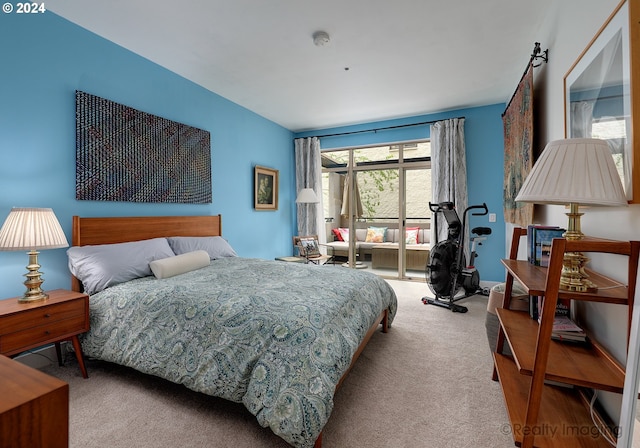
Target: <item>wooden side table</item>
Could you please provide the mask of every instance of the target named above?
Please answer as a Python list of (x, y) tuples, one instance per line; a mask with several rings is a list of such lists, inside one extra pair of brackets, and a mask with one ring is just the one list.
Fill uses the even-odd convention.
[(28, 303), (19, 303), (16, 298), (0, 300), (0, 354), (11, 357), (30, 349), (36, 348), (51, 343), (55, 343), (58, 361), (62, 365), (60, 342), (67, 340), (72, 342), (83, 377), (88, 379), (78, 335), (89, 330), (89, 299), (87, 294), (59, 289), (48, 292), (49, 298), (43, 301)]
[(284, 256), (280, 257), (276, 257), (275, 260), (280, 261), (291, 262), (300, 263), (304, 263), (306, 262), (305, 258), (296, 256)]
[(69, 422), (69, 387), (67, 383), (4, 356), (0, 355), (0, 397), (0, 446), (16, 448), (68, 448)]

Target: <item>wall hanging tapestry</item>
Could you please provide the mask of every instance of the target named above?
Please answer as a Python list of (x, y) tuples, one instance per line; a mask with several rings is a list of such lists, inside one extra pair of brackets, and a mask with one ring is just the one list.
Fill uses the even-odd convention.
[(212, 203), (210, 132), (137, 110), (85, 92), (76, 91), (76, 199), (89, 200), (170, 203)]
[(505, 221), (524, 227), (532, 223), (533, 215), (533, 204), (527, 203), (519, 203), (514, 200), (533, 165), (532, 154), (533, 124), (533, 65), (531, 61), (503, 115), (504, 139), (505, 154), (504, 161), (503, 208)]

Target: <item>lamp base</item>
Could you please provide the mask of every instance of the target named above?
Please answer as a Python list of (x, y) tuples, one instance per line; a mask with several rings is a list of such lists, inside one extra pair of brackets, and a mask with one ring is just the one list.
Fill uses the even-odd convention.
[[(592, 293), (597, 292), (597, 286), (588, 280), (588, 276), (583, 267), (588, 263), (589, 259), (580, 252), (568, 252), (564, 254), (563, 263), (563, 267), (560, 280), (560, 289), (575, 292), (588, 292)], [(580, 219), (582, 215), (579, 211), (579, 205), (576, 203), (569, 203), (570, 210), (566, 214), (568, 218), (568, 227), (563, 236), (568, 240), (581, 240), (584, 236), (581, 230)]]
[(575, 292), (586, 292), (593, 293), (597, 292), (597, 286), (589, 280), (584, 268), (589, 259), (580, 252), (568, 252), (564, 254), (563, 265), (560, 281), (560, 289)]
[(18, 298), (18, 302), (23, 303), (28, 303), (46, 300), (48, 299), (48, 294), (42, 292), (38, 294), (32, 294), (30, 295), (28, 291), (23, 297)]
[(40, 267), (37, 256), (40, 252), (32, 250), (28, 252), (29, 258), (29, 263), (26, 267), (28, 271), (25, 275), (27, 279), (24, 283), (27, 289), (23, 297), (19, 298), (17, 302), (24, 303), (46, 300), (48, 296), (41, 288), (41, 286), (44, 281), (41, 277), (42, 273), (38, 271)]

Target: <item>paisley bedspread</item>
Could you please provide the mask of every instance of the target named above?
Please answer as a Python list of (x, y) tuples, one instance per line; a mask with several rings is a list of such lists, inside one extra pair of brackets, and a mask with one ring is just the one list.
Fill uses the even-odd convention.
[(311, 447), (332, 413), (335, 386), (348, 367), (359, 344), (382, 310), (389, 309), (389, 324), (393, 319), (397, 306), (395, 293), (385, 281), (366, 271), (334, 267), (232, 257), (213, 260), (210, 266), (166, 279), (146, 277), (111, 287), (90, 297), (90, 331), (81, 338), (83, 350), (86, 356), (120, 364), (182, 384), (193, 390), (244, 404), (262, 426), (266, 426), (289, 443), (298, 447)]

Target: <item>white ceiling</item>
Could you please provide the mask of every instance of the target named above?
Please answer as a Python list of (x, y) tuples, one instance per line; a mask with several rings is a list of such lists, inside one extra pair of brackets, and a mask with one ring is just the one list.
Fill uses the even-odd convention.
[[(316, 129), (431, 113), (508, 101), (525, 68), (541, 25), (554, 0), (325, 0), (321, 1), (299, 0), (49, 0), (46, 7), (59, 15), (293, 131)], [(314, 46), (312, 34), (322, 29), (330, 35), (329, 45)]]

